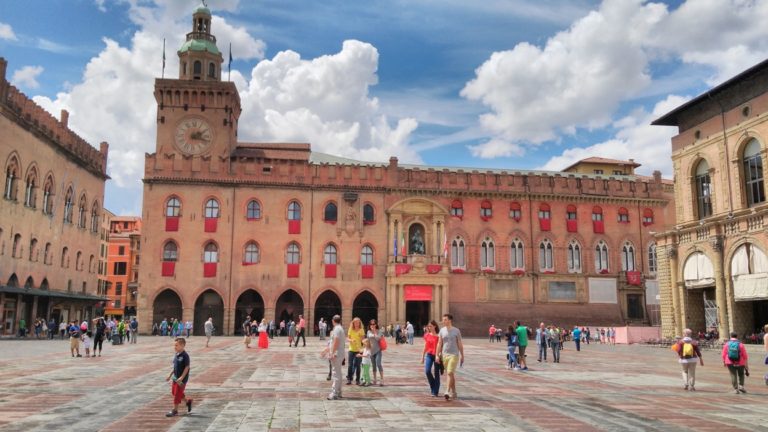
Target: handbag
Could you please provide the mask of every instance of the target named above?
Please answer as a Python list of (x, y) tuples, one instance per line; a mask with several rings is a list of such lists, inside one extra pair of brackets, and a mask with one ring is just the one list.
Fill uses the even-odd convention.
[(386, 351), (387, 347), (387, 342), (385, 337), (381, 337), (379, 340), (380, 350), (382, 351)]

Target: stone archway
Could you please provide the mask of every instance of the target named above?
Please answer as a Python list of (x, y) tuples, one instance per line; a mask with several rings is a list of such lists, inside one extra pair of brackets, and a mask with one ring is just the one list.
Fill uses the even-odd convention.
[(171, 289), (166, 289), (159, 294), (155, 299), (153, 303), (153, 324), (160, 324), (164, 318), (169, 320), (173, 318), (180, 320), (182, 319), (182, 302), (178, 295)]
[(204, 324), (209, 318), (213, 318), (214, 330), (214, 335), (220, 335), (224, 334), (223, 322), (224, 320), (224, 306), (223, 301), (220, 295), (212, 289), (208, 289), (199, 296), (195, 303), (193, 329), (194, 335), (204, 335)]
[(235, 311), (234, 330), (233, 334), (238, 335), (243, 335), (243, 330), (242, 326), (247, 316), (250, 316), (252, 320), (257, 320), (260, 322), (263, 317), (264, 319), (265, 309), (264, 302), (262, 296), (256, 291), (252, 289), (248, 289), (239, 296), (236, 303)]
[(297, 292), (291, 289), (288, 289), (280, 295), (276, 303), (275, 312), (276, 326), (281, 321), (288, 319), (298, 322), (298, 317), (304, 313), (304, 309), (303, 300)]
[(376, 319), (378, 323), (378, 302), (373, 294), (368, 291), (363, 291), (354, 299), (352, 316), (360, 318), (366, 329), (368, 322), (372, 319)]
[(335, 314), (342, 315), (342, 308), (341, 301), (336, 293), (331, 290), (327, 290), (319, 296), (315, 302), (315, 305), (313, 318), (315, 322), (311, 324), (313, 329), (317, 327), (320, 318), (323, 318), (326, 323), (328, 323), (328, 329), (332, 328), (331, 319)]

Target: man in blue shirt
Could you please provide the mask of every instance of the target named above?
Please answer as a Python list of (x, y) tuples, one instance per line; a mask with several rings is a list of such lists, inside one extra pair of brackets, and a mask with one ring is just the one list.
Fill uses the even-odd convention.
[(576, 348), (577, 351), (580, 351), (581, 333), (581, 331), (578, 326), (575, 326), (573, 331), (572, 333)]
[(72, 357), (82, 357), (79, 351), (80, 333), (80, 328), (77, 323), (77, 321), (72, 321), (68, 329), (69, 337), (70, 335), (70, 348)]

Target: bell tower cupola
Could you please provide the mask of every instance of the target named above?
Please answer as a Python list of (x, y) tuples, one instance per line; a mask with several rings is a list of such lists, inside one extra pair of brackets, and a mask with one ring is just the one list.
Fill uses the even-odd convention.
[(212, 16), (210, 11), (204, 4), (194, 9), (192, 20), (192, 31), (187, 33), (185, 42), (178, 51), (179, 61), (179, 80), (221, 81), (221, 66), (223, 62), (223, 57), (216, 45), (216, 38), (211, 32), (211, 26)]

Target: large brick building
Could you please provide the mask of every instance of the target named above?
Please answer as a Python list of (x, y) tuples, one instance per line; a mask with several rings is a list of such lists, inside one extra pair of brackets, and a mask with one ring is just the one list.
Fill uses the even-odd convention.
[(675, 198), (677, 219), (674, 229), (658, 236), (660, 260), (663, 335), (680, 335), (684, 327), (700, 330), (718, 328), (721, 337), (734, 330), (741, 335), (755, 332), (768, 322), (768, 246), (765, 218), (768, 213), (764, 186), (766, 147), (768, 140), (768, 61), (764, 61), (679, 107), (655, 121), (655, 125), (678, 126), (679, 133), (672, 140), (672, 159), (676, 179)]
[(403, 165), (394, 157), (387, 163), (362, 162), (313, 152), (309, 144), (237, 142), (240, 99), (234, 83), (221, 81), (222, 57), (210, 32), (211, 13), (201, 6), (193, 14), (193, 28), (179, 52), (179, 79), (157, 79), (154, 86), (157, 105), (157, 149), (145, 159), (143, 218), (143, 260), (137, 308), (142, 332), (166, 317), (193, 320), (197, 334), (210, 315), (221, 333), (237, 333), (246, 314), (277, 320), (304, 314), (312, 323), (340, 312), (347, 323), (353, 316), (376, 317), (383, 323), (411, 321), (419, 325), (450, 311), (465, 332), (480, 335), (490, 323), (509, 324), (514, 318), (532, 322), (544, 319), (562, 324), (618, 325), (629, 322), (650, 323), (649, 310), (656, 301), (655, 277), (657, 265), (652, 231), (661, 231), (674, 216), (671, 184), (658, 175), (643, 178), (629, 172), (639, 165), (631, 161), (600, 160), (600, 165), (628, 171), (615, 174), (475, 169)]
[(57, 320), (84, 319), (98, 313), (102, 298), (98, 296), (98, 262), (100, 241), (99, 232), (106, 173), (108, 145), (103, 141), (98, 151), (68, 128), (68, 112), (62, 111), (60, 121), (54, 118), (6, 80), (7, 62), (0, 57), (0, 160), (4, 165), (3, 197), (0, 201), (0, 316), (2, 323), (0, 334), (15, 334), (21, 317), (29, 324), (37, 317), (53, 317)]
[(141, 229), (142, 223), (141, 218), (133, 216), (112, 216), (110, 219), (106, 266), (107, 284), (104, 294), (109, 298), (105, 310), (106, 315), (129, 318), (136, 315), (136, 305), (140, 259)]

